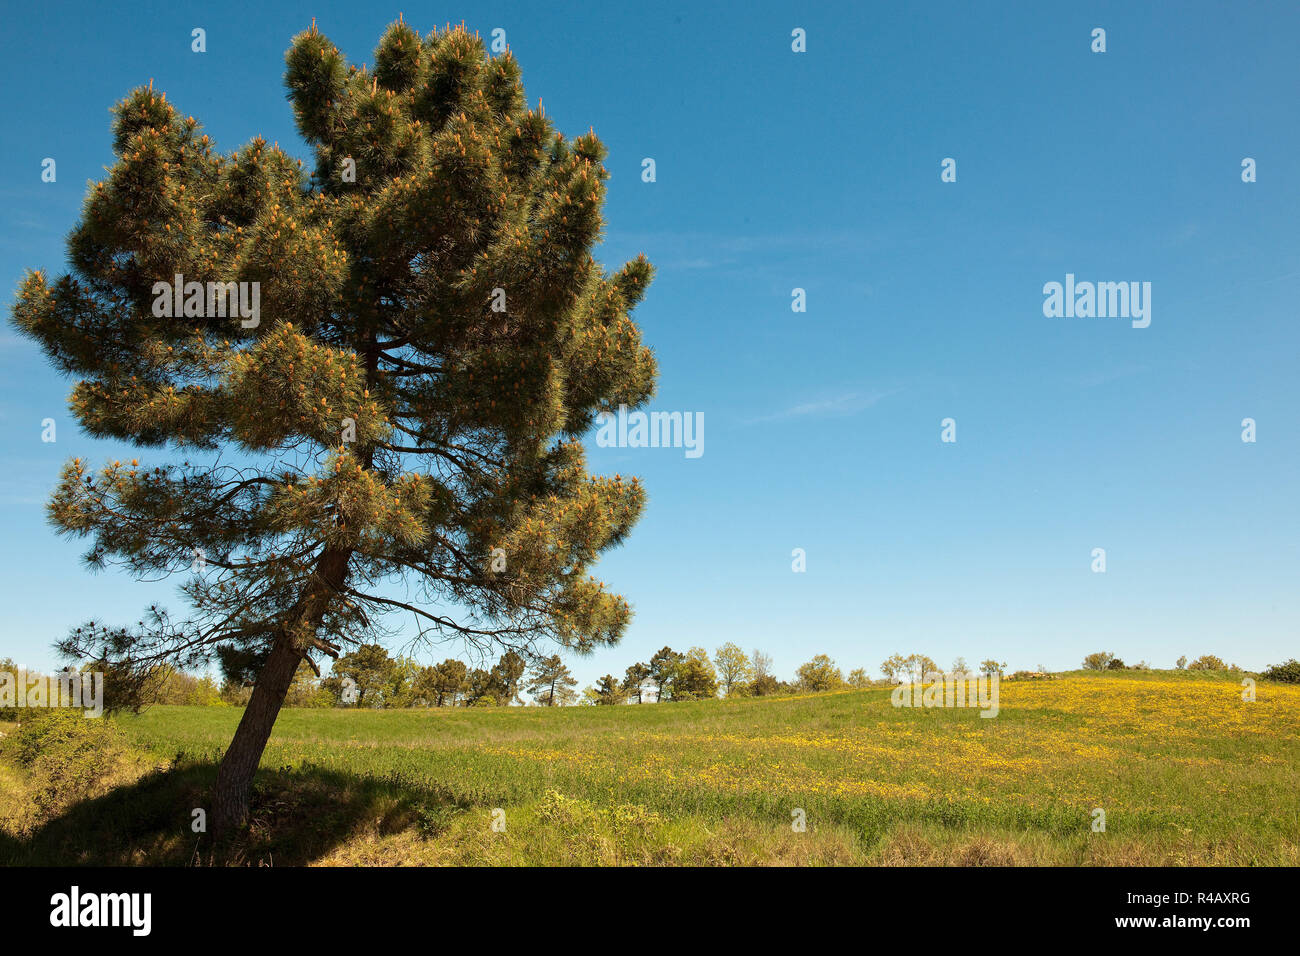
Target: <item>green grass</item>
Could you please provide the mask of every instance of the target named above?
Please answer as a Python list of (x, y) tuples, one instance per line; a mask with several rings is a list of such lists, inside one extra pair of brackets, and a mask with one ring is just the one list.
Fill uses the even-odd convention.
[[(1002, 682), (999, 716), (985, 720), (976, 709), (901, 709), (880, 689), (788, 698), (589, 708), (442, 709), (397, 711), (291, 710), (282, 713), (263, 759), (251, 828), (236, 857), (242, 862), (403, 864), (943, 863), (964, 864), (1297, 864), (1300, 853), (1300, 687), (1260, 683), (1255, 702), (1242, 701), (1239, 675), (1174, 672), (1076, 673), (1049, 680)], [(137, 754), (161, 769), (8, 839), (10, 861), (181, 862), (206, 859), (204, 840), (189, 831), (190, 812), (204, 804), (216, 761), (241, 717), (237, 708), (160, 707), (114, 721)], [(1092, 832), (1094, 807), (1106, 810), (1106, 832)], [(503, 810), (504, 831), (492, 829), (493, 809)], [(807, 820), (806, 832), (791, 829), (796, 810)]]

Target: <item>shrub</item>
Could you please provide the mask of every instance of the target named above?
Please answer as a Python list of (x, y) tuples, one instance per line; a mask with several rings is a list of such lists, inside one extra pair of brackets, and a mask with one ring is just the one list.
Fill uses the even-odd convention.
[(782, 682), (771, 675), (761, 675), (750, 684), (750, 692), (752, 696), (770, 696), (788, 692), (789, 688)]
[(837, 690), (844, 686), (844, 679), (841, 671), (828, 655), (820, 654), (798, 668), (796, 673), (798, 685), (802, 691), (821, 692)]
[(223, 702), (236, 706), (246, 706), (251, 698), (252, 687), (227, 680), (221, 687), (220, 696)]
[(1096, 652), (1086, 656), (1083, 661), (1083, 666), (1085, 669), (1098, 670), (1105, 670), (1114, 656), (1111, 652)]
[(587, 801), (565, 795), (553, 789), (547, 789), (538, 805), (537, 814), (539, 819), (547, 823), (561, 826), (590, 828), (598, 818), (599, 813), (595, 807)]
[(1204, 655), (1187, 665), (1187, 670), (1227, 670), (1228, 667), (1223, 660), (1213, 655)]
[(563, 834), (563, 851), (567, 860), (572, 863), (609, 865), (632, 862), (652, 862), (665, 844), (662, 831), (667, 822), (663, 816), (641, 805), (625, 804), (601, 809), (584, 799), (567, 796), (549, 788), (544, 794), (537, 808), (538, 820)]
[(1300, 684), (1300, 661), (1292, 659), (1269, 668), (1260, 675), (1263, 679), (1273, 681), (1285, 683)]
[(27, 809), (35, 821), (46, 819), (75, 802), (98, 795), (117, 772), (128, 755), (121, 731), (104, 718), (87, 718), (79, 710), (51, 709), (25, 720), (16, 732), (4, 741), (4, 753), (26, 770), (31, 782)]
[(6, 750), (20, 767), (30, 768), (42, 755), (74, 758), (102, 748), (106, 744), (120, 744), (120, 733), (101, 718), (87, 718), (79, 710), (49, 709), (38, 713), (24, 722), (6, 743)]
[(197, 706), (210, 706), (222, 703), (218, 686), (210, 676), (190, 674), (169, 665), (162, 665), (146, 677), (140, 690), (139, 701), (141, 705), (158, 704)]
[(287, 706), (305, 708), (330, 708), (335, 705), (336, 699), (328, 690), (321, 688), (312, 693), (296, 699)]

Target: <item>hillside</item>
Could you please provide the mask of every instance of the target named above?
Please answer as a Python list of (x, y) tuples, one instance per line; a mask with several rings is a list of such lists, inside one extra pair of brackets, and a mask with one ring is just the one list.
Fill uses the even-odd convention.
[[(977, 709), (895, 709), (885, 689), (782, 698), (615, 707), (402, 710), (396, 711), (293, 710), (282, 713), (262, 764), (245, 862), (352, 864), (768, 863), (999, 864), (1300, 864), (1300, 687), (1260, 683), (1255, 702), (1243, 702), (1238, 676), (1176, 672), (1076, 673), (1049, 680), (1003, 681), (998, 717), (984, 720)], [(0, 852), (9, 862), (186, 862), (203, 859), (203, 841), (190, 831), (191, 810), (202, 806), (217, 757), (240, 717), (236, 708), (156, 707), (137, 717), (116, 718), (125, 764), (138, 778), (62, 810), (48, 821), (19, 822), (13, 809), (23, 785), (6, 766), (0, 796), (8, 821)], [(1105, 832), (1092, 832), (1096, 808), (1105, 810)], [(801, 811), (806, 831), (792, 828)]]

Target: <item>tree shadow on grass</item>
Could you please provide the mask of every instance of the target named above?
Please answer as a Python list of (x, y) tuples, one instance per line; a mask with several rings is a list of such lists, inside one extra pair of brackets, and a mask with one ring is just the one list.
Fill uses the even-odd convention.
[(210, 797), (218, 768), (213, 763), (188, 763), (148, 774), (134, 783), (75, 804), (24, 836), (0, 833), (0, 865), (39, 866), (189, 866), (194, 865), (303, 866), (321, 858), (362, 832), (383, 835), (413, 828), (427, 835), (442, 831), (466, 806), (444, 793), (313, 767), (260, 770), (255, 781), (248, 829), (219, 846), (208, 833), (194, 833), (195, 809), (207, 809), (210, 823)]

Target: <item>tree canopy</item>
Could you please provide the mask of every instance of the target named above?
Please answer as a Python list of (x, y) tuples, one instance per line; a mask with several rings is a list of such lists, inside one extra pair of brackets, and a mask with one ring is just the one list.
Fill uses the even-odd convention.
[[(589, 572), (600, 553), (622, 541), (643, 509), (644, 493), (636, 478), (589, 476), (580, 439), (601, 410), (644, 405), (654, 390), (655, 362), (630, 314), (650, 283), (652, 268), (642, 256), (609, 273), (591, 255), (602, 229), (606, 151), (593, 132), (568, 140), (525, 101), (518, 64), (510, 53), (489, 57), (480, 39), (459, 27), (422, 36), (400, 21), (387, 28), (375, 52), (373, 73), (354, 65), (315, 27), (295, 37), (286, 55), (286, 84), (298, 128), (314, 153), (311, 168), (260, 138), (228, 154), (153, 86), (133, 90), (113, 111), (113, 166), (91, 189), (69, 241), (71, 273), (52, 279), (38, 271), (26, 276), (13, 309), (16, 327), (40, 343), (56, 370), (76, 378), (70, 408), (88, 434), (132, 442), (154, 461), (67, 462), (48, 509), (58, 530), (88, 539), (90, 564), (119, 563), (141, 578), (194, 572), (182, 587), (192, 612), (179, 619), (156, 607), (134, 628), (88, 622), (61, 643), (62, 652), (146, 672), (163, 661), (191, 668), (219, 656), (228, 673), (258, 675), (248, 712), (250, 746), (266, 735), (299, 662), (382, 637), (386, 612), (407, 612), (424, 636), (530, 651), (543, 638), (580, 652), (617, 641), (631, 617), (629, 605)], [(256, 304), (256, 314), (230, 316), (235, 302)]]

